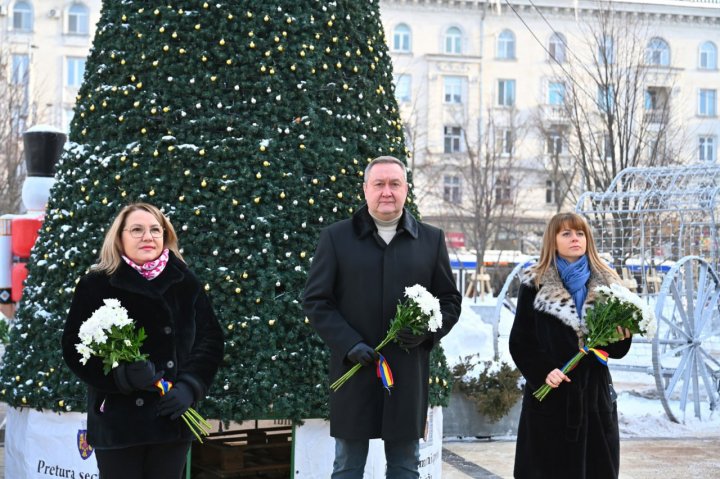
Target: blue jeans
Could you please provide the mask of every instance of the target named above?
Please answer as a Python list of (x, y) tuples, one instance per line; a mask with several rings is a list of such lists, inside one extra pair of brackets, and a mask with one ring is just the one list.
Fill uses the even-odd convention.
[[(386, 474), (386, 479), (419, 479), (419, 439), (408, 441), (384, 442), (384, 446), (387, 465)], [(348, 440), (335, 438), (336, 443), (332, 479), (362, 479), (367, 458), (369, 444), (369, 440)]]

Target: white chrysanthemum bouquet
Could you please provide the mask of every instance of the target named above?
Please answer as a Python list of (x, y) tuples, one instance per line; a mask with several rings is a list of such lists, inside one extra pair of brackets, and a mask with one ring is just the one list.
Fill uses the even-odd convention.
[[(598, 286), (595, 290), (599, 295), (593, 307), (588, 310), (585, 320), (587, 332), (584, 336), (584, 345), (576, 355), (562, 367), (562, 372), (566, 374), (573, 369), (582, 358), (589, 354), (593, 354), (602, 364), (607, 364), (608, 354), (604, 351), (596, 348), (624, 339), (624, 334), (620, 333), (617, 328), (627, 329), (633, 334), (639, 334), (649, 339), (653, 338), (657, 327), (654, 312), (650, 306), (644, 303), (640, 297), (619, 284), (613, 284), (609, 286)], [(545, 384), (532, 394), (541, 402), (552, 389), (549, 385)]]
[[(398, 304), (396, 314), (391, 323), (387, 335), (375, 349), (376, 353), (396, 338), (397, 334), (401, 329), (408, 328), (415, 334), (424, 334), (429, 331), (434, 332), (442, 328), (442, 315), (439, 300), (431, 294), (423, 286), (417, 285), (405, 288), (405, 301)], [(378, 364), (378, 374), (386, 388), (392, 387), (393, 381), (392, 375), (385, 359), (381, 355)], [(336, 391), (363, 366), (357, 364), (330, 386), (332, 390)]]
[(147, 360), (147, 354), (141, 354), (139, 350), (146, 338), (145, 328), (140, 328), (136, 334), (133, 321), (128, 315), (127, 311), (117, 299), (105, 299), (103, 305), (90, 316), (80, 327), (78, 336), (80, 341), (75, 347), (81, 357), (80, 361), (84, 366), (92, 355), (102, 358), (104, 374), (109, 374), (112, 369), (117, 367), (120, 361), (130, 362)]
[[(104, 374), (108, 374), (122, 362), (146, 361), (149, 355), (140, 353), (140, 348), (147, 337), (144, 328), (139, 328), (136, 333), (133, 319), (128, 316), (128, 312), (117, 299), (104, 299), (104, 305), (99, 308), (85, 321), (80, 326), (78, 336), (81, 341), (74, 346), (81, 356), (80, 363), (85, 365), (92, 356), (96, 356), (102, 360)], [(205, 419), (191, 407), (180, 416), (197, 439), (202, 442), (201, 436), (207, 436), (210, 430), (210, 426)], [(173, 387), (172, 382), (162, 378), (155, 385), (162, 396)]]

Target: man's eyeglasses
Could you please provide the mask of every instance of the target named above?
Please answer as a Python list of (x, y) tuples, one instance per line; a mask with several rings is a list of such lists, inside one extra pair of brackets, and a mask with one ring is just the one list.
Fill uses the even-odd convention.
[[(146, 230), (144, 227), (138, 226), (133, 226), (122, 230), (128, 231), (131, 237), (138, 239), (144, 237)], [(154, 226), (149, 228), (150, 235), (154, 238), (159, 238), (163, 237), (164, 232), (162, 228), (158, 226)]]

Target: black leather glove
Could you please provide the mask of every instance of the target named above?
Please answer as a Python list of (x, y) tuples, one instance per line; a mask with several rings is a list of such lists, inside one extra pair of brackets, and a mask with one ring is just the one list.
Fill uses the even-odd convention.
[(364, 342), (359, 342), (349, 350), (346, 356), (351, 363), (358, 363), (364, 366), (369, 366), (374, 364), (379, 357), (378, 353)]
[(154, 364), (150, 361), (137, 361), (132, 363), (122, 363), (113, 369), (113, 376), (119, 389), (123, 392), (128, 393), (136, 390), (153, 391), (156, 389), (154, 385), (157, 381), (163, 377), (164, 371), (156, 371)]
[(404, 328), (397, 332), (396, 340), (401, 347), (405, 349), (410, 349), (415, 348), (419, 346), (432, 337), (432, 333), (428, 332), (420, 334), (414, 334), (410, 328)]
[(169, 416), (172, 421), (179, 417), (191, 406), (194, 401), (194, 396), (192, 388), (187, 384), (183, 382), (177, 382), (160, 400), (156, 409), (159, 416)]

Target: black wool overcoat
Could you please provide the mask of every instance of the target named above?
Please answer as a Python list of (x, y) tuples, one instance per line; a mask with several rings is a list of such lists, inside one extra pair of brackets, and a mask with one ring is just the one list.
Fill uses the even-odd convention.
[[(561, 369), (579, 350), (583, 327), (572, 298), (563, 285), (556, 269), (552, 267), (542, 275), (539, 289), (534, 286), (535, 273), (533, 269), (526, 271), (522, 279), (515, 318), (509, 339), (510, 353), (526, 381), (517, 437), (514, 477), (520, 479), (611, 479), (619, 477), (619, 434), (616, 402), (611, 392), (612, 379), (608, 369), (591, 355), (583, 358), (575, 369), (568, 373), (571, 383), (564, 382), (541, 402), (531, 394), (543, 384), (548, 373), (555, 368)], [(619, 278), (610, 271), (599, 271), (591, 268), (591, 277), (588, 283), (588, 295), (583, 308), (583, 318), (596, 297), (594, 287), (618, 282)], [(622, 358), (628, 351), (632, 341), (628, 339), (601, 348), (609, 353), (610, 358)]]
[(345, 354), (361, 340), (374, 348), (385, 337), (405, 288), (417, 284), (422, 285), (440, 301), (443, 320), (442, 328), (423, 344), (406, 352), (393, 342), (381, 350), (392, 370), (396, 385), (389, 394), (383, 387), (373, 367), (364, 367), (336, 392), (330, 392), (330, 427), (332, 436), (347, 439), (381, 438), (391, 441), (416, 439), (423, 437), (428, 403), (429, 355), (433, 346), (452, 328), (459, 318), (461, 301), (451, 270), (443, 232), (437, 228), (420, 223), (405, 209), (395, 236), (388, 245), (379, 235), (367, 207), (363, 206), (351, 219), (335, 223), (322, 231), (304, 292), (304, 310), (310, 321), (330, 350), (330, 382), (335, 381), (352, 367)]
[(161, 274), (153, 280), (147, 280), (123, 261), (113, 275), (93, 271), (83, 277), (77, 284), (62, 338), (63, 357), (70, 368), (87, 386), (87, 410), (88, 442), (97, 449), (108, 449), (138, 445), (190, 440), (193, 435), (180, 418), (174, 420), (156, 415), (156, 406), (160, 398), (159, 392), (150, 391), (135, 391), (129, 394), (121, 393), (111, 373), (105, 376), (101, 360), (93, 356), (84, 366), (80, 362), (80, 356), (75, 349), (81, 324), (103, 305), (103, 299), (117, 299), (136, 323), (136, 328), (144, 327), (147, 337), (140, 353), (147, 353), (157, 370), (164, 370), (164, 378), (173, 382), (184, 381), (194, 389), (196, 399), (204, 397), (211, 384), (223, 356), (223, 335), (208, 298), (196, 276), (171, 251), (169, 261)]

